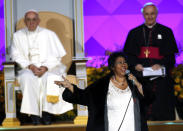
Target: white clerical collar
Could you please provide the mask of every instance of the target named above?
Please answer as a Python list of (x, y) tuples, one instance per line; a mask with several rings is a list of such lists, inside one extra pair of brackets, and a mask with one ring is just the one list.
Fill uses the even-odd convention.
[(152, 24), (154, 25), (149, 26), (145, 24), (147, 27), (151, 29), (152, 28), (153, 28), (156, 23)]

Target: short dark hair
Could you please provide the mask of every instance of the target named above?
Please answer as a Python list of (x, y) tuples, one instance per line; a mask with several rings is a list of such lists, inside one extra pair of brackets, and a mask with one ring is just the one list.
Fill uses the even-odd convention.
[(109, 56), (108, 61), (108, 68), (109, 68), (111, 72), (113, 72), (112, 68), (114, 68), (115, 62), (118, 57), (123, 57), (127, 63), (127, 57), (124, 52), (114, 52)]

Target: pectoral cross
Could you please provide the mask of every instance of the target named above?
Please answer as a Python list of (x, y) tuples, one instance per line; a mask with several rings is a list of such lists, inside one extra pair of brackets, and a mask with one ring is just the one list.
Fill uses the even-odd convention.
[(148, 58), (150, 53), (150, 52), (147, 48), (146, 51), (144, 53), (146, 58)]

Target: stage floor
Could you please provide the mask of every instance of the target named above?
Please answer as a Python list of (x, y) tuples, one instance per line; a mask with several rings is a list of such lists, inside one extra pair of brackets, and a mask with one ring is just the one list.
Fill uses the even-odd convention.
[(183, 131), (183, 120), (178, 120), (174, 121), (148, 121), (148, 123), (149, 131)]
[[(30, 125), (23, 125), (19, 127), (6, 128), (1, 126), (0, 127), (0, 131), (10, 131), (14, 130), (19, 131), (85, 131), (86, 127), (86, 125), (75, 125), (72, 123), (53, 123), (55, 124), (47, 125), (40, 125), (36, 126)], [(149, 131), (183, 131), (183, 121), (181, 120), (179, 121), (155, 121), (157, 122), (152, 121), (148, 121)]]

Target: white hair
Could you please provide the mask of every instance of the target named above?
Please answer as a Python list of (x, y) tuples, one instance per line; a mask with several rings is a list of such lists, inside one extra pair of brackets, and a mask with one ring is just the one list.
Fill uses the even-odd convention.
[(141, 8), (141, 12), (143, 13), (144, 12), (144, 8), (148, 6), (154, 6), (158, 12), (158, 9), (156, 5), (152, 2), (148, 2), (144, 4), (143, 8)]

